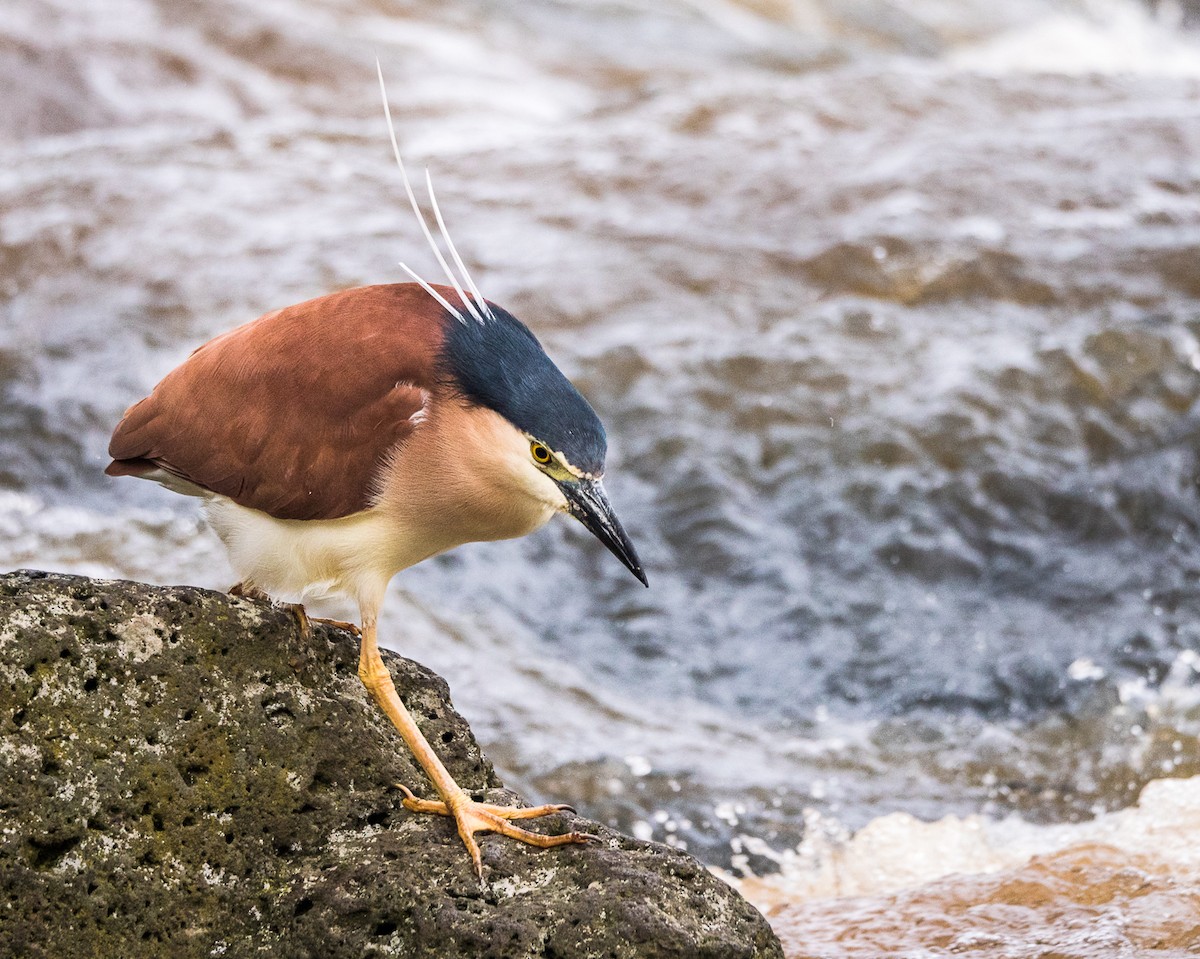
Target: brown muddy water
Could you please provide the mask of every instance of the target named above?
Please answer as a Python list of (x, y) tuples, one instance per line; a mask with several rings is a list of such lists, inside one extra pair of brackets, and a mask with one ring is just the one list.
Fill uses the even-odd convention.
[(609, 488), (654, 584), (644, 591), (583, 531), (560, 522), (523, 541), (467, 547), (398, 576), (382, 627), (390, 645), (440, 671), (508, 781), (531, 796), (565, 800), (636, 835), (684, 846), (738, 882), (770, 915), (792, 956), (1121, 956), (1198, 953), (1200, 770), (1200, 518), (1197, 497), (1200, 371), (1200, 46), (1187, 5), (1109, 0), (846, 0), (381, 3), (366, 1), (5, 0), (0, 34), (0, 563), (225, 588), (233, 577), (191, 500), (101, 474), (108, 435), (119, 414), (201, 341), (271, 308), (351, 285), (400, 280), (399, 259), (432, 273), (391, 164), (373, 73), (380, 57), (407, 158), (433, 169), (450, 229), (484, 292), (526, 320), (606, 419), (611, 439)]

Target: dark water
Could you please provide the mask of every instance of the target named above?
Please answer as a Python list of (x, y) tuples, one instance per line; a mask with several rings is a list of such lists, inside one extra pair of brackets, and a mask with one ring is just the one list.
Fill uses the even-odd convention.
[(448, 676), (458, 703), (513, 784), (743, 872), (794, 874), (815, 828), (852, 831), (888, 815), (1019, 817), (1049, 830), (1129, 806), (1147, 781), (1200, 774), (1200, 512), (1197, 500), (1200, 370), (1200, 39), (1186, 32), (1186, 5), (1079, 2), (802, 2), (373, 4), (363, 0), (287, 3), (9, 0), (0, 26), (0, 512), (0, 563), (225, 587), (233, 577), (190, 500), (101, 474), (108, 434), (123, 410), (201, 341), (266, 310), (345, 286), (402, 279), (400, 258), (432, 274), (389, 159), (373, 71), (382, 60), (406, 157), (433, 169), (451, 231), (485, 293), (526, 320), (606, 419), (611, 439), (609, 488), (654, 583), (646, 592), (581, 530), (560, 522), (524, 541), (468, 547), (398, 576), (385, 616), (387, 642)]

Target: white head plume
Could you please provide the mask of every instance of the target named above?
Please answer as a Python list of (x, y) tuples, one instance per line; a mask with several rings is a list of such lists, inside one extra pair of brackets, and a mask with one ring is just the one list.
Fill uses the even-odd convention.
[[(400, 170), (408, 199), (423, 233), (447, 279), (457, 294), (462, 304), (474, 319), (481, 324), (485, 322), (485, 317), (494, 318), (491, 310), (481, 295), (451, 239), (445, 225), (433, 188), (431, 176), (426, 169), (426, 183), (430, 201), (441, 236), (465, 283), (460, 281), (451, 269), (435, 239), (419, 206), (402, 160), (392, 119), (381, 67), (377, 58), (377, 70), (387, 125), (395, 158)], [(463, 313), (405, 264), (401, 262), (400, 267), (440, 304), (461, 322), (466, 323)], [(464, 290), (464, 286), (472, 292), (474, 304)]]

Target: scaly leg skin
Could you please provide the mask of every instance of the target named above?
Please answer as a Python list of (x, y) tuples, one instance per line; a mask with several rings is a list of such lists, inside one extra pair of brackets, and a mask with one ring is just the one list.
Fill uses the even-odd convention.
[[(353, 623), (323, 618), (309, 617), (303, 605), (287, 603), (283, 604), (295, 616), (302, 636), (306, 639), (311, 638), (312, 632), (311, 623), (318, 622), (352, 632), (356, 637), (362, 635), (359, 627)], [(269, 603), (273, 602), (268, 594), (253, 584), (244, 581), (236, 584), (227, 591), (229, 595), (243, 597)]]
[(513, 826), (509, 820), (537, 817), (571, 809), (564, 805), (547, 805), (529, 808), (504, 807), (473, 801), (455, 782), (421, 732), (399, 697), (389, 673), (382, 661), (377, 647), (375, 619), (364, 616), (359, 671), (360, 678), (377, 703), (395, 726), (442, 797), (442, 802), (419, 799), (404, 786), (399, 787), (405, 793), (404, 806), (412, 812), (427, 812), (455, 817), (459, 835), (467, 849), (481, 883), (483, 879), (481, 852), (473, 834), (487, 831), (496, 832), (528, 844), (544, 848), (599, 839), (589, 834), (574, 832), (556, 836), (543, 835)]

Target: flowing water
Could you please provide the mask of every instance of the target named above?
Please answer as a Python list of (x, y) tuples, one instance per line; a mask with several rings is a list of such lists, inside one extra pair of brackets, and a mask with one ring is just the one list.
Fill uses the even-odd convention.
[(746, 0), (383, 3), (372, 0), (92, 0), (5, 0), (0, 26), (0, 563), (225, 588), (234, 578), (192, 500), (102, 473), (108, 434), (122, 412), (199, 343), (266, 310), (349, 285), (400, 280), (399, 259), (433, 274), (391, 164), (373, 70), (382, 61), (406, 157), (433, 168), (450, 228), (483, 291), (527, 321), (607, 421), (611, 442), (608, 488), (652, 579), (645, 591), (583, 530), (559, 521), (525, 541), (469, 546), (398, 576), (382, 624), (388, 644), (440, 671), (507, 780), (532, 798), (563, 799), (638, 836), (682, 845), (729, 875), (770, 914), (791, 955), (1126, 956), (1200, 951), (1200, 628), (1200, 372), (1200, 37), (1189, 33), (1196, 6), (1093, 0)]

